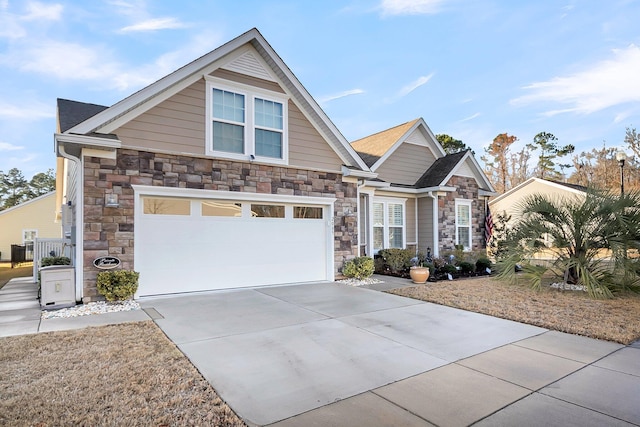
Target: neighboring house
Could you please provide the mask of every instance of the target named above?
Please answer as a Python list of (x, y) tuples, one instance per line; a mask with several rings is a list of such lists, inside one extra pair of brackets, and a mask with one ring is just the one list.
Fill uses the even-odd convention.
[(5, 261), (9, 261), (11, 257), (11, 244), (24, 244), (34, 242), (36, 238), (60, 238), (62, 233), (60, 223), (56, 223), (55, 219), (56, 207), (56, 192), (54, 191), (25, 202), (13, 207), (0, 211), (0, 260)]
[[(508, 219), (507, 227), (513, 224), (516, 224), (519, 218), (520, 205), (527, 198), (534, 195), (543, 195), (555, 200), (569, 200), (585, 197), (587, 188), (583, 186), (555, 181), (542, 179), (533, 177), (488, 202), (494, 223), (498, 221), (501, 216)], [(556, 256), (551, 252), (544, 250), (536, 254), (534, 258), (546, 259), (553, 258)], [(548, 247), (553, 247), (553, 242), (548, 235), (541, 236)]]
[(456, 245), (462, 245), (465, 250), (475, 250), (484, 248), (484, 220), (488, 198), (496, 193), (470, 150), (447, 155), (425, 122), (420, 118), (356, 141), (351, 144), (378, 178), (371, 180), (363, 180), (359, 187), (360, 223), (360, 253), (372, 256), (383, 248), (412, 248), (425, 254), (429, 248), (435, 257), (445, 251), (453, 251)]
[(518, 216), (519, 204), (528, 197), (537, 194), (548, 196), (555, 199), (567, 199), (585, 196), (587, 188), (583, 186), (555, 181), (542, 179), (533, 177), (529, 179), (517, 186), (494, 198), (489, 201), (489, 205), (494, 222), (498, 215), (504, 215), (511, 218), (511, 222), (517, 221)]
[[(454, 242), (463, 241), (473, 248), (482, 246), (483, 198), (493, 192), (470, 152), (447, 156), (422, 120), (416, 121), (381, 153), (378, 162), (364, 161), (355, 150), (363, 151), (358, 143), (350, 145), (290, 70), (257, 30), (253, 29), (110, 107), (58, 99), (58, 127), (55, 139), (58, 156), (57, 185), (63, 190), (57, 206), (65, 209), (65, 232), (76, 246), (76, 299), (86, 301), (99, 299), (95, 283), (98, 270), (92, 262), (102, 256), (118, 257), (124, 268), (141, 272), (137, 296), (143, 296), (275, 284), (333, 280), (345, 261), (359, 255), (361, 241), (370, 256), (374, 251), (372, 235), (378, 236), (384, 247), (401, 246), (452, 250)], [(411, 156), (411, 167), (399, 164), (415, 146), (425, 157), (421, 160)], [(374, 209), (385, 208), (381, 225), (374, 223)], [(366, 212), (359, 237), (359, 209)]]

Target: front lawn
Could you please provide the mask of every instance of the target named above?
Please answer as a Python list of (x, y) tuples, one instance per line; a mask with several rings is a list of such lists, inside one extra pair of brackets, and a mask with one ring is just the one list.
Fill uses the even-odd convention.
[(538, 326), (548, 329), (627, 344), (640, 339), (640, 295), (634, 294), (619, 296), (613, 299), (599, 300), (589, 298), (586, 293), (577, 291), (561, 291), (550, 288), (537, 292), (524, 285), (509, 285), (490, 277), (470, 278), (451, 281), (443, 281), (388, 291), (394, 294), (404, 296)]
[(210, 385), (172, 342), (168, 340), (152, 321), (68, 331), (0, 338), (0, 388), (2, 395), (0, 402), (0, 425), (24, 426), (99, 425), (119, 426), (124, 425), (165, 426), (183, 425), (206, 426), (246, 426), (219, 397)]

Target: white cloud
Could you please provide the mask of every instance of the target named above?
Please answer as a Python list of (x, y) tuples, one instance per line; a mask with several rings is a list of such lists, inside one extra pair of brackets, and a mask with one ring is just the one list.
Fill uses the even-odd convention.
[(7, 54), (0, 55), (0, 63), (13, 66), (22, 71), (34, 72), (65, 80), (95, 80), (111, 77), (117, 70), (118, 66), (109, 60), (106, 48), (97, 46), (85, 46), (75, 43), (70, 43), (51, 40), (47, 40), (18, 47)]
[(116, 89), (120, 91), (126, 91), (143, 87), (174, 71), (188, 62), (206, 53), (220, 44), (223, 40), (220, 34), (209, 31), (199, 33), (178, 49), (161, 55), (154, 61), (140, 65), (126, 64), (116, 59), (110, 49), (103, 45), (84, 45), (52, 40), (33, 40), (17, 45), (7, 52), (0, 54), (0, 64), (20, 70), (66, 81), (94, 81), (105, 89)]
[(447, 1), (443, 0), (382, 0), (380, 7), (383, 15), (410, 15), (431, 14), (435, 14), (441, 11), (443, 4)]
[(631, 45), (625, 49), (617, 49), (613, 51), (613, 58), (601, 61), (583, 71), (564, 77), (555, 77), (548, 81), (533, 83), (524, 87), (530, 94), (525, 95), (511, 100), (511, 104), (517, 106), (548, 102), (564, 105), (564, 108), (558, 108), (547, 111), (542, 114), (549, 116), (570, 112), (588, 114), (621, 104), (640, 101), (640, 81), (637, 77), (640, 73), (640, 47)]
[(398, 97), (403, 97), (407, 95), (425, 84), (433, 77), (435, 73), (428, 74), (430, 75), (420, 77), (416, 80), (403, 87), (398, 93)]
[(14, 145), (9, 143), (1, 142), (0, 143), (0, 152), (5, 151), (15, 151), (24, 149), (24, 147)]
[(55, 117), (54, 107), (50, 105), (36, 102), (28, 105), (30, 106), (22, 106), (12, 105), (4, 103), (0, 103), (0, 118), (5, 119), (33, 120), (42, 119), (46, 119)]
[(46, 4), (34, 1), (27, 3), (26, 7), (27, 13), (20, 18), (25, 21), (42, 20), (52, 20), (56, 21), (60, 19), (64, 7), (60, 4)]
[(329, 95), (319, 98), (319, 102), (320, 104), (324, 104), (331, 101), (346, 97), (365, 93), (365, 91), (361, 89), (350, 89), (352, 90), (347, 90), (342, 92), (330, 95)]
[(155, 31), (167, 29), (176, 29), (185, 28), (189, 26), (174, 18), (161, 18), (149, 19), (123, 28), (119, 30), (120, 33), (143, 32)]
[(478, 112), (470, 116), (460, 120), (460, 122), (463, 122), (472, 120), (482, 115)]

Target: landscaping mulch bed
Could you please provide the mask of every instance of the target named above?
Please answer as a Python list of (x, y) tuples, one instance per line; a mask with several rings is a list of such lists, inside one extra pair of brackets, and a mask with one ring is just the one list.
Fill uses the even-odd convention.
[(181, 352), (151, 321), (68, 331), (0, 338), (0, 388), (2, 395), (0, 402), (0, 425), (43, 427), (65, 425), (121, 426), (125, 425), (164, 426), (185, 425), (246, 426), (217, 395), (211, 386)]
[(563, 291), (549, 288), (537, 292), (524, 285), (510, 285), (490, 277), (450, 280), (387, 291), (395, 294), (529, 324), (553, 330), (621, 343), (628, 344), (640, 339), (640, 295), (635, 294), (619, 296), (609, 300), (597, 300), (589, 298), (584, 292), (574, 291)]

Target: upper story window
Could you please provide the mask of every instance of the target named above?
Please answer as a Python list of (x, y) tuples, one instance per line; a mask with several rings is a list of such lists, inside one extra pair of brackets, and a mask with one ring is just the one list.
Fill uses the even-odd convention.
[(287, 100), (283, 95), (252, 87), (207, 77), (207, 145), (206, 154), (240, 160), (256, 159), (263, 162), (287, 164)]

